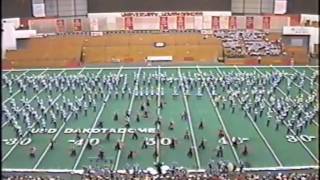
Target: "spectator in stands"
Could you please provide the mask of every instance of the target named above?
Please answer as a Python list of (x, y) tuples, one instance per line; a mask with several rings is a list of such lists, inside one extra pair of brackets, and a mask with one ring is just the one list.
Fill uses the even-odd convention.
[(258, 31), (232, 30), (228, 31), (224, 30), (219, 30), (214, 32), (214, 36), (222, 40), (223, 42), (223, 47), (228, 50), (226, 54), (229, 57), (243, 57), (244, 55), (255, 56), (277, 56), (281, 55), (283, 51), (282, 44), (280, 40), (274, 42), (270, 41), (266, 38), (267, 34), (266, 32)]

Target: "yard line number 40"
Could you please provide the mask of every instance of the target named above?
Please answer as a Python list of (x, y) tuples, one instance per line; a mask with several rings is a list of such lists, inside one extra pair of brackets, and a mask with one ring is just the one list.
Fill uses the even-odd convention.
[[(82, 146), (84, 144), (85, 140), (84, 139), (81, 139), (77, 140), (70, 140), (67, 142), (72, 143), (75, 145), (80, 146)], [(160, 143), (162, 145), (170, 145), (172, 141), (170, 138), (161, 138)], [(88, 143), (90, 143), (90, 145), (95, 146), (99, 144), (100, 143), (100, 139), (96, 138), (91, 138)], [(145, 138), (146, 142), (146, 145), (151, 146), (155, 145), (156, 143), (155, 139), (153, 138)]]
[[(19, 146), (20, 145), (24, 146), (29, 145), (32, 141), (32, 139), (30, 138), (22, 138), (19, 142), (19, 139), (17, 138), (11, 138), (9, 139), (3, 139), (4, 144), (10, 146), (15, 145), (17, 142)], [(305, 143), (310, 142), (317, 137), (313, 136), (305, 135), (305, 134), (300, 136), (286, 135), (286, 137), (287, 141), (291, 143), (295, 143), (299, 141), (299, 139)], [(96, 138), (91, 138), (90, 140), (89, 138), (89, 143), (94, 146), (98, 145), (100, 143), (100, 139)], [(171, 139), (169, 138), (161, 138), (160, 143), (162, 145), (170, 145), (171, 143)], [(84, 141), (84, 139), (80, 139), (78, 140), (69, 140), (69, 142), (79, 146), (83, 145)], [(152, 146), (150, 145), (155, 145), (156, 143), (154, 138), (146, 138), (147, 142), (147, 145)], [(220, 140), (219, 138), (219, 143), (224, 144), (228, 144), (227, 140), (225, 138), (221, 138)], [(248, 138), (239, 138), (241, 143), (248, 140)]]

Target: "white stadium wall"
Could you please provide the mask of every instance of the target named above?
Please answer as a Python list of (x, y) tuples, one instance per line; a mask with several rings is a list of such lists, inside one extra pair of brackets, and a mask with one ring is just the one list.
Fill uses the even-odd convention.
[(282, 34), (285, 35), (309, 35), (309, 52), (312, 53), (314, 49), (314, 45), (317, 44), (319, 44), (319, 28), (315, 27), (296, 26), (286, 26), (282, 28), (284, 29), (283, 30)]
[[(242, 16), (244, 15), (231, 16), (231, 12), (226, 11), (216, 12), (210, 12), (206, 11), (202, 12), (192, 11), (190, 12), (154, 12), (150, 13), (144, 12), (114, 13), (89, 13), (87, 17), (76, 18), (78, 17), (38, 19), (32, 19), (28, 20), (29, 28), (35, 30), (39, 33), (61, 33), (84, 32), (89, 31), (94, 32), (98, 32), (122, 30), (159, 30), (163, 31), (170, 30), (206, 30), (229, 29), (262, 29), (271, 32), (282, 32), (283, 26), (290, 26), (294, 19), (299, 26), (300, 24), (300, 16), (278, 15), (252, 15)], [(75, 29), (79, 29), (75, 23), (75, 19), (81, 19), (81, 25), (80, 30), (75, 31)]]
[(15, 34), (15, 24), (12, 22), (10, 22), (2, 21), (2, 59), (4, 59), (7, 50), (16, 50), (17, 48), (17, 46)]

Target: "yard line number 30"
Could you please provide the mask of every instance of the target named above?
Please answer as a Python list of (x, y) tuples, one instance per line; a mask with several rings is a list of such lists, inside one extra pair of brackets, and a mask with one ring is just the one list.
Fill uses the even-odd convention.
[(296, 136), (290, 135), (286, 135), (287, 141), (291, 143), (295, 143), (299, 141), (299, 139), (304, 142), (310, 142), (317, 137), (313, 136), (305, 135)]
[(11, 146), (16, 144), (17, 142), (19, 146), (20, 145), (24, 146), (29, 145), (32, 141), (32, 139), (30, 138), (26, 138), (20, 139), (22, 140), (18, 142), (19, 139), (17, 138), (12, 138), (8, 139), (4, 139), (2, 141), (6, 144), (4, 145), (8, 145)]

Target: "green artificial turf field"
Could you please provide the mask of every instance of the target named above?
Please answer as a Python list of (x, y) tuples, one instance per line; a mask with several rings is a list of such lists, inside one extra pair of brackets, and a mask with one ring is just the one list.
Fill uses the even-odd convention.
[[(228, 73), (254, 73), (257, 78), (264, 74), (281, 71), (285, 74), (282, 80), (273, 93), (275, 99), (283, 97), (290, 101), (294, 100), (299, 96), (303, 95), (303, 100), (307, 99), (313, 92), (318, 92), (318, 83), (311, 84), (313, 74), (318, 71), (316, 67), (233, 67), (208, 66), (192, 67), (131, 67), (109, 68), (55, 69), (39, 69), (3, 71), (2, 82), (4, 82), (4, 76), (12, 80), (11, 90), (2, 83), (2, 102), (2, 106), (8, 106), (13, 99), (20, 110), (24, 109), (20, 100), (24, 97), (28, 98), (28, 102), (41, 115), (40, 110), (37, 106), (37, 98), (42, 99), (46, 108), (44, 112), (49, 112), (48, 100), (49, 92), (39, 84), (39, 92), (33, 91), (31, 81), (24, 94), (18, 87), (17, 79), (30, 79), (77, 75), (85, 82), (84, 76), (92, 79), (105, 76), (123, 77), (127, 74), (127, 84), (132, 90), (139, 85), (138, 96), (129, 97), (127, 92), (122, 98), (120, 91), (124, 84), (123, 78), (118, 84), (119, 98), (115, 97), (114, 93), (104, 90), (105, 97), (101, 98), (99, 94), (96, 100), (96, 111), (89, 107), (87, 116), (81, 111), (77, 120), (73, 111), (67, 111), (67, 117), (65, 122), (57, 115), (57, 129), (50, 122), (49, 115), (47, 119), (47, 133), (33, 125), (31, 136), (27, 136), (25, 132), (26, 127), (21, 119), (17, 122), (23, 129), (23, 138), (17, 139), (13, 125), (2, 117), (2, 163), (4, 170), (39, 170), (58, 171), (79, 170), (90, 165), (96, 167), (107, 167), (117, 170), (122, 170), (135, 164), (143, 168), (154, 167), (154, 162), (162, 162), (169, 166), (182, 166), (190, 170), (198, 170), (205, 169), (212, 160), (217, 161), (221, 159), (237, 164), (241, 161), (245, 163), (247, 168), (258, 169), (305, 168), (318, 166), (319, 156), (318, 116), (316, 115), (310, 124), (297, 137), (294, 130), (287, 134), (287, 124), (281, 124), (278, 130), (275, 130), (276, 121), (273, 115), (269, 127), (265, 126), (268, 119), (267, 111), (271, 102), (265, 101), (266, 108), (261, 117), (254, 121), (254, 114), (243, 109), (236, 98), (235, 109), (233, 114), (228, 101), (223, 109), (221, 100), (218, 106), (209, 94), (210, 92), (208, 84), (204, 87), (203, 96), (197, 96), (198, 88), (194, 87), (190, 92), (190, 97), (177, 88), (178, 96), (173, 97), (174, 89), (178, 84), (174, 82), (172, 88), (169, 82), (157, 83), (159, 73), (164, 76), (178, 78), (185, 76), (193, 77), (201, 71), (199, 78), (207, 78), (210, 74), (215, 77), (227, 76)], [(83, 94), (83, 88), (76, 88), (74, 93), (70, 90), (53, 89), (51, 97), (55, 103), (63, 104), (63, 97), (73, 102)], [(140, 97), (140, 90), (143, 86), (143, 93), (148, 86), (150, 101), (150, 106), (146, 106), (149, 118), (144, 118), (140, 106), (146, 102), (146, 97)], [(227, 92), (217, 81), (215, 93), (228, 98)], [(287, 95), (287, 80), (291, 74), (297, 74), (298, 78), (292, 84)], [(224, 157), (216, 158), (216, 147), (220, 144), (223, 148)], [(239, 137), (239, 144), (237, 148), (227, 141), (233, 137)], [(130, 115), (130, 128), (125, 128), (125, 114), (127, 110)], [(150, 87), (142, 81), (143, 77), (153, 76)], [(305, 73), (304, 84), (299, 89), (299, 80), (301, 73)], [(35, 157), (31, 158), (29, 154), (31, 147), (37, 147)], [(240, 88), (247, 88), (250, 92), (255, 85), (250, 85), (243, 83)], [(116, 141), (122, 142), (124, 147), (119, 150), (115, 150)], [(97, 156), (99, 150), (103, 150), (105, 157), (100, 161)], [(173, 150), (169, 145), (174, 137), (178, 142)], [(192, 158), (187, 156), (188, 149), (194, 145)], [(218, 134), (219, 130), (223, 130), (226, 136), (220, 140)], [(206, 140), (204, 150), (198, 147), (202, 139)], [(132, 160), (127, 158), (130, 150), (136, 152)], [(154, 139), (157, 128), (161, 133), (161, 139)], [(147, 142), (149, 148), (141, 149), (143, 139)], [(70, 156), (70, 150), (74, 146), (77, 156)], [(155, 120), (161, 115), (161, 126), (155, 124)], [(138, 139), (132, 139), (132, 131), (137, 131)], [(55, 141), (53, 150), (49, 149), (51, 138)], [(182, 120), (181, 115), (185, 110), (187, 114), (187, 120)], [(248, 155), (242, 155), (245, 144), (248, 148)], [(174, 130), (168, 129), (170, 121), (174, 121)], [(76, 132), (80, 130), (81, 140), (76, 140)], [(183, 139), (186, 131), (190, 133), (190, 139)], [(119, 120), (114, 121), (114, 113), (119, 113)], [(96, 128), (99, 121), (103, 122), (103, 128)], [(110, 140), (105, 139), (107, 132), (111, 132)], [(198, 129), (200, 122), (204, 123), (204, 129)], [(86, 148), (87, 143), (92, 143), (92, 149)], [(140, 117), (140, 122), (135, 121), (138, 113)], [(87, 92), (87, 96), (93, 96), (94, 92)], [(137, 84), (134, 83), (134, 75), (137, 75)], [(152, 86), (155, 96), (150, 96)], [(265, 88), (270, 89), (271, 84), (267, 83)], [(153, 156), (154, 152), (160, 153), (158, 157)], [(158, 108), (161, 101), (163, 109)], [(306, 108), (304, 114), (312, 108)], [(99, 82), (92, 87), (98, 87)], [(28, 80), (24, 83), (28, 85)]]

